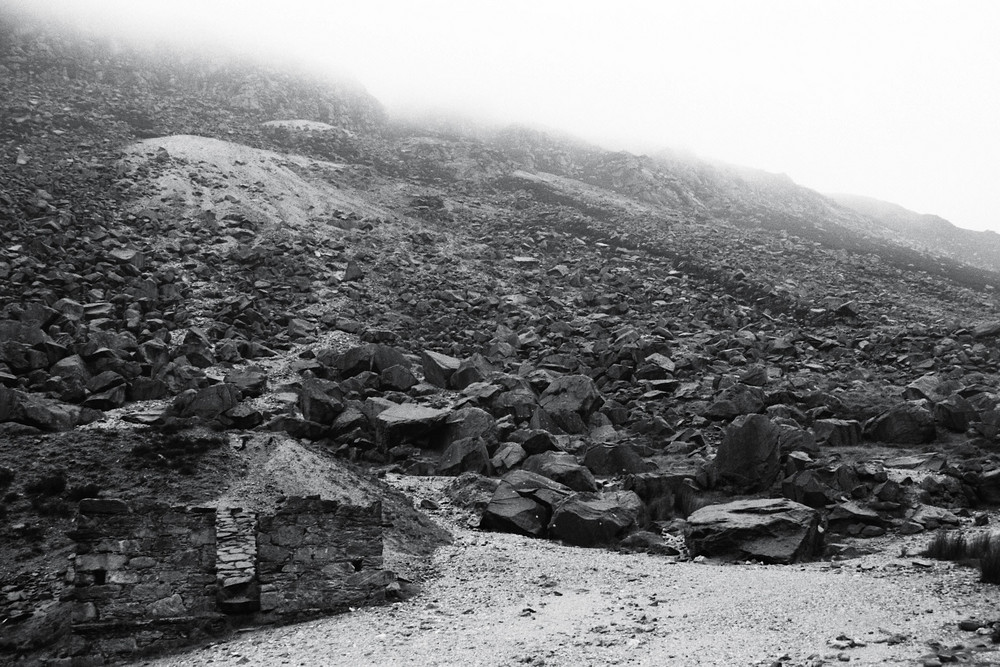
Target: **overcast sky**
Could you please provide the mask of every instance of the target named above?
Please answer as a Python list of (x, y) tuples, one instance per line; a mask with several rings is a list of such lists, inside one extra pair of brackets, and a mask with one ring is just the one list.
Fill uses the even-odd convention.
[(497, 122), (528, 122), (557, 128), (609, 147), (650, 153), (660, 147), (684, 148), (706, 157), (788, 174), (797, 182), (824, 192), (846, 192), (886, 199), (922, 213), (936, 213), (965, 228), (1000, 230), (1000, 2), (993, 0), (699, 0), (644, 2), (509, 0), (312, 1), (289, 0), (0, 0), (6, 4), (29, 5), (145, 39), (168, 35), (191, 42), (225, 43), (260, 53), (280, 52), (351, 73), (390, 109), (449, 109)]

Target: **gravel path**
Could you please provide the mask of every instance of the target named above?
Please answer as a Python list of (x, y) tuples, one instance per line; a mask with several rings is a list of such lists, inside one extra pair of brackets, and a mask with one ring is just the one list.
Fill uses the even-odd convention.
[[(994, 618), (1000, 589), (976, 583), (976, 570), (908, 557), (867, 556), (836, 566), (825, 562), (793, 566), (677, 562), (665, 557), (582, 549), (505, 534), (485, 534), (456, 527), (456, 543), (439, 549), (434, 560), (441, 576), (425, 585), (423, 594), (411, 600), (293, 626), (249, 632), (232, 641), (147, 663), (160, 667), (190, 665), (602, 665), (770, 665), (781, 658), (784, 664), (917, 664), (934, 640), (945, 646), (987, 644), (989, 639), (957, 630), (956, 621), (972, 616)], [(980, 653), (980, 664), (995, 664), (1000, 654)]]

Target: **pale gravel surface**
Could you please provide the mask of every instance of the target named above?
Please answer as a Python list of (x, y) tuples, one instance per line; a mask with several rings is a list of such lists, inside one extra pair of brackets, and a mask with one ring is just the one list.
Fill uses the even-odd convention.
[[(769, 665), (783, 656), (785, 666), (819, 659), (829, 664), (912, 665), (929, 652), (928, 641), (945, 645), (987, 643), (989, 639), (957, 630), (956, 621), (972, 616), (995, 619), (1000, 588), (978, 584), (976, 570), (901, 555), (900, 540), (881, 540), (882, 552), (839, 564), (815, 563), (792, 566), (675, 562), (672, 558), (568, 547), (553, 542), (474, 531), (453, 522), (462, 516), (443, 505), (438, 515), (456, 534), (455, 544), (438, 549), (434, 562), (440, 576), (426, 583), (422, 594), (408, 601), (292, 626), (248, 632), (231, 641), (148, 663), (159, 667), (205, 665), (605, 665)], [(442, 483), (422, 478), (395, 478), (389, 480), (422, 496), (438, 498)], [(844, 635), (867, 645), (841, 649), (830, 645)], [(1000, 653), (980, 653), (980, 664), (1000, 663)], [(915, 536), (906, 543), (916, 547), (926, 542), (927, 536)], [(886, 641), (894, 635), (906, 637), (896, 645)]]

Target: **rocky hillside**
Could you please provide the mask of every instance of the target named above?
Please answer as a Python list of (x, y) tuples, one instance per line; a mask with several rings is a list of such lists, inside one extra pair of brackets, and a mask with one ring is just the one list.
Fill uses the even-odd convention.
[(1000, 236), (991, 231), (977, 232), (960, 228), (938, 216), (913, 212), (898, 205), (862, 196), (845, 194), (831, 194), (830, 198), (840, 204), (877, 221), (903, 238), (924, 248), (974, 266), (993, 271), (1000, 271)]
[[(974, 511), (1000, 501), (1000, 311), (992, 289), (1000, 274), (901, 245), (886, 226), (780, 177), (673, 156), (635, 157), (519, 128), (491, 131), (396, 123), (359, 87), (247, 63), (211, 61), (103, 41), (11, 18), (0, 22), (0, 487), (1, 578), (0, 656), (80, 657), (91, 647), (76, 640), (68, 526), (78, 499), (155, 496), (186, 505), (230, 499), (259, 504), (294, 491), (298, 475), (278, 472), (270, 450), (306, 452), (331, 467), (358, 463), (361, 474), (456, 475), (452, 497), (484, 528), (593, 545), (781, 563), (851, 554), (850, 540), (973, 522)], [(364, 491), (396, 499), (395, 570), (421, 571), (407, 545), (445, 539), (377, 482)], [(783, 517), (779, 544), (726, 528), (747, 515)]]

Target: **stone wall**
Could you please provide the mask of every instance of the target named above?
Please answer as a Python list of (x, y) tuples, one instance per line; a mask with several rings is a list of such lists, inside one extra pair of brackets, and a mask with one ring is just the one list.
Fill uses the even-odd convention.
[(92, 499), (81, 501), (74, 536), (78, 544), (71, 570), (74, 586), (74, 634), (85, 640), (84, 652), (114, 658), (157, 651), (184, 645), (224, 630), (226, 626), (216, 611), (217, 582), (214, 573), (216, 550), (215, 509), (175, 507), (155, 502), (135, 502), (130, 505), (118, 500)]
[(396, 578), (383, 569), (382, 511), (380, 502), (361, 508), (313, 497), (291, 498), (273, 515), (261, 515), (232, 507), (172, 507), (159, 503), (96, 499), (81, 501), (75, 530), (71, 534), (77, 544), (72, 573), (73, 630), (77, 647), (74, 665), (103, 664), (189, 645), (228, 633), (234, 626), (281, 623), (383, 601), (387, 585)]
[(351, 506), (317, 498), (291, 498), (274, 516), (260, 517), (257, 539), (259, 579), (261, 587), (260, 609), (265, 621), (276, 622), (326, 612), (346, 610), (348, 607), (384, 601), (386, 586), (395, 578), (383, 569), (381, 503), (374, 503), (367, 507)]

